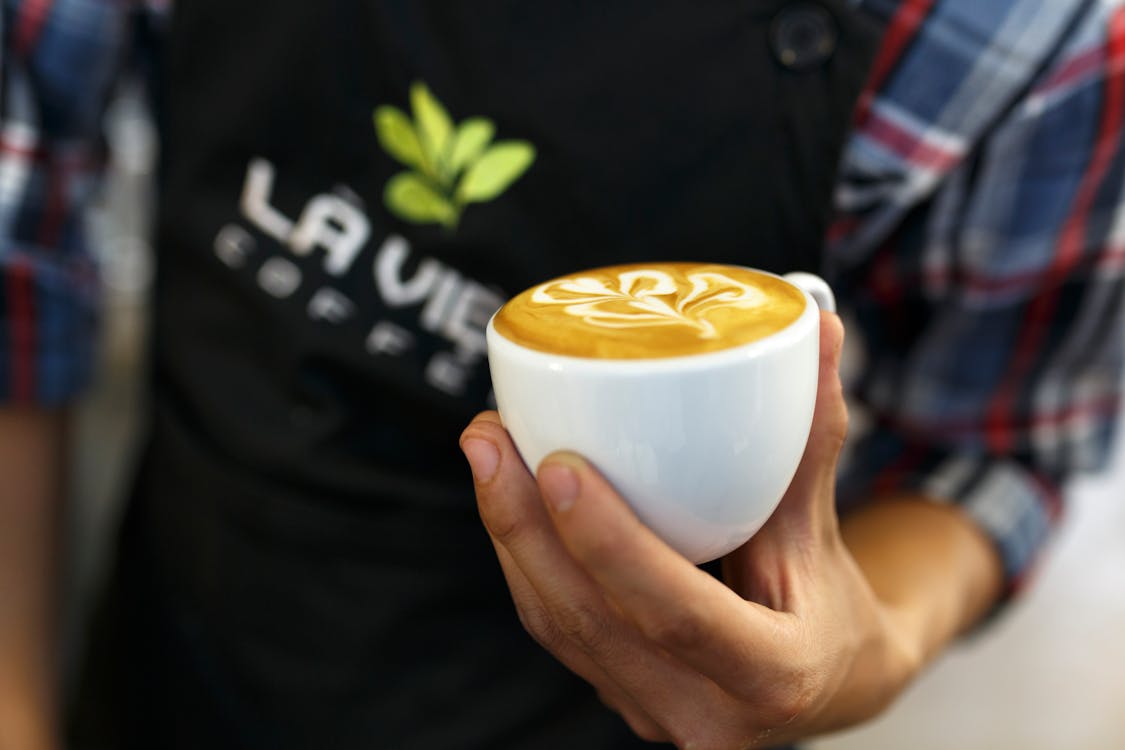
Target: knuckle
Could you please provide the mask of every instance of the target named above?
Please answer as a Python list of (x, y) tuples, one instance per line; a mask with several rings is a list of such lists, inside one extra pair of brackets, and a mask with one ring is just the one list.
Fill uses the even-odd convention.
[(834, 394), (834, 401), (835, 403), (830, 415), (832, 426), (841, 433), (841, 437), (846, 436), (849, 425), (849, 415), (847, 405), (846, 396), (843, 384), (838, 375), (834, 380), (832, 387)]
[(627, 722), (634, 733), (641, 740), (652, 743), (667, 742), (669, 737), (659, 726), (648, 720), (633, 720), (626, 718)]
[(647, 627), (649, 638), (668, 651), (674, 652), (695, 651), (707, 642), (707, 625), (702, 617), (692, 612), (685, 612), (658, 619)]
[(838, 452), (842, 450), (846, 442), (849, 429), (848, 424), (848, 417), (846, 412), (842, 406), (838, 413), (833, 415), (828, 426), (828, 433), (832, 442), (833, 448)]
[(674, 745), (681, 750), (689, 749), (694, 750), (705, 746), (699, 742), (698, 734), (694, 729), (677, 725), (673, 725), (669, 730), (669, 734)]
[(804, 694), (793, 691), (787, 691), (782, 695), (775, 697), (770, 703), (763, 707), (762, 714), (763, 723), (771, 728), (779, 728), (791, 725), (799, 721), (801, 717), (807, 713), (811, 703)]
[(652, 720), (633, 711), (622, 711), (616, 707), (612, 707), (620, 714), (633, 733), (639, 738), (647, 742), (666, 742), (670, 739), (668, 734)]
[(515, 539), (519, 538), (533, 525), (530, 515), (516, 503), (510, 502), (504, 502), (487, 492), (478, 492), (478, 508), (482, 520), (489, 533), (497, 540), (506, 546)]
[(608, 692), (605, 689), (595, 686), (595, 692), (600, 702), (608, 708), (628, 719), (623, 706)]
[(587, 650), (603, 647), (610, 631), (609, 619), (603, 609), (590, 602), (575, 601), (560, 609), (557, 614), (554, 625), (562, 635)]
[(817, 703), (821, 690), (821, 681), (814, 671), (802, 670), (793, 674), (784, 689), (776, 691), (761, 705), (760, 717), (765, 725), (771, 729), (785, 727), (799, 722), (802, 717), (810, 713)]
[(744, 747), (745, 743), (732, 737), (727, 737), (714, 729), (692, 725), (694, 726), (677, 728), (670, 733), (674, 745), (683, 750), (730, 750)]
[(519, 619), (526, 632), (542, 647), (552, 652), (559, 646), (563, 639), (561, 634), (547, 610), (541, 605), (524, 604), (517, 609)]

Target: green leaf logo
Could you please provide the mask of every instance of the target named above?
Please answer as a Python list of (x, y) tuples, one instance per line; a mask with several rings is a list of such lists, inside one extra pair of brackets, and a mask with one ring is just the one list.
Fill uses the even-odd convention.
[(409, 119), (399, 110), (393, 107), (386, 106), (375, 109), (374, 119), (377, 136), (385, 151), (398, 161), (408, 166), (425, 170), (426, 159), (420, 142)]
[(535, 158), (535, 150), (530, 144), (520, 141), (504, 141), (491, 147), (472, 163), (465, 173), (456, 190), (455, 197), (460, 203), (485, 202), (494, 199), (528, 169)]
[(390, 179), (385, 190), (385, 200), (388, 207), (402, 218), (415, 223), (438, 223), (446, 225), (455, 220), (456, 212), (453, 206), (444, 196), (437, 192), (425, 178), (414, 172), (403, 172)]
[(457, 130), (450, 159), (450, 168), (455, 171), (459, 171), (477, 159), (492, 140), (495, 132), (495, 127), (490, 121), (483, 118), (471, 118), (460, 125)]
[(467, 204), (494, 200), (523, 175), (535, 161), (536, 151), (531, 143), (520, 140), (493, 141), (496, 125), (484, 117), (472, 117), (456, 125), (445, 108), (422, 82), (411, 86), (410, 99), (413, 120), (402, 111), (390, 105), (376, 108), (373, 118), (378, 141), (387, 154), (409, 169), (391, 177), (384, 190), (384, 201), (389, 210), (402, 219), (417, 224), (438, 224), (451, 231), (455, 230)]

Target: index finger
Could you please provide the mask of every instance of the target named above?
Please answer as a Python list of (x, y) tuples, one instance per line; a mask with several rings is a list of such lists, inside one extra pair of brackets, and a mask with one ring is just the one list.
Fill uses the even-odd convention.
[(794, 617), (745, 600), (722, 583), (696, 567), (645, 527), (603, 477), (578, 455), (563, 453), (550, 455), (539, 469), (539, 484), (548, 502), (553, 522), (568, 551), (646, 637), (679, 660), (685, 662), (735, 696), (753, 695), (761, 685), (775, 686), (781, 674), (791, 670)]
[[(485, 482), (477, 481), (478, 507), (503, 562), (519, 571), (518, 581), (529, 584), (555, 631), (569, 642), (550, 650), (565, 654), (577, 649), (615, 685), (646, 715), (659, 718), (661, 726), (685, 725), (696, 718), (718, 712), (722, 705), (718, 689), (711, 681), (657, 647), (616, 611), (597, 582), (574, 560), (563, 545), (545, 509), (533, 478), (528, 474), (505, 430), (498, 424), (479, 419), (465, 431), (465, 439), (485, 439), (495, 446), (499, 453), (494, 473)], [(589, 670), (583, 676), (594, 674)]]

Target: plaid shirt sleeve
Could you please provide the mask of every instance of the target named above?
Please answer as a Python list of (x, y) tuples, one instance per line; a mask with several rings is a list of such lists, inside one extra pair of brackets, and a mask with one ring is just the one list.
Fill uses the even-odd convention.
[(1121, 399), (1125, 254), (1125, 10), (1119, 2), (903, 0), (893, 12), (843, 161), (836, 199), (839, 215), (830, 240), (830, 270), (852, 307), (868, 357), (854, 390), (870, 417), (871, 428), (856, 444), (839, 484), (842, 510), (885, 493), (907, 490), (960, 505), (995, 542), (1012, 592), (1024, 580), (1059, 514), (1062, 483), (1075, 472), (1098, 468), (1106, 459)]
[(0, 17), (0, 335), (0, 402), (56, 405), (70, 400), (88, 379), (91, 368), (97, 289), (96, 277), (84, 237), (82, 212), (95, 187), (101, 152), (98, 137), (106, 99), (126, 34), (129, 3), (118, 0), (4, 0)]

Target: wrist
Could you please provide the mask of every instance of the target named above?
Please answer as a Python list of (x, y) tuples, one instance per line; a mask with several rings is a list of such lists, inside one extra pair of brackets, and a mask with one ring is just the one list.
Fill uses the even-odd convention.
[(912, 616), (895, 607), (879, 604), (875, 608), (875, 625), (867, 647), (857, 656), (846, 679), (831, 702), (830, 709), (820, 723), (819, 732), (844, 730), (870, 721), (885, 712), (914, 680), (925, 666), (926, 659)]
[(886, 637), (886, 658), (888, 665), (888, 672), (901, 690), (918, 676), (930, 659), (929, 637), (924, 622), (920, 619), (918, 611), (910, 607), (883, 603), (881, 607)]

